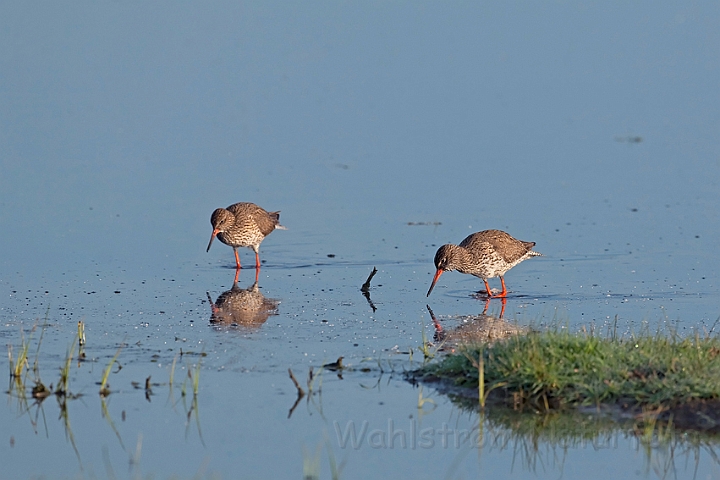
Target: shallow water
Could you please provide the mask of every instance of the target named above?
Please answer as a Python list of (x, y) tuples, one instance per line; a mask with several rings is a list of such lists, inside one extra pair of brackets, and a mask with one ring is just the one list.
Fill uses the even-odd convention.
[[(443, 446), (443, 437), (476, 430), (480, 420), (441, 395), (405, 382), (401, 372), (421, 364), (423, 335), (433, 337), (428, 304), (448, 330), (484, 310), (478, 278), (445, 273), (428, 299), (435, 249), (481, 229), (500, 228), (531, 242), (546, 256), (522, 262), (505, 277), (510, 294), (503, 317), (520, 325), (565, 324), (570, 328), (676, 329), (682, 334), (711, 331), (718, 317), (720, 260), (716, 252), (720, 169), (717, 6), (599, 5), (477, 6), (320, 4), (304, 8), (279, 3), (185, 6), (109, 3), (88, 7), (52, 5), (35, 12), (15, 4), (0, 19), (1, 111), (0, 256), (0, 335), (16, 354), (25, 336), (33, 360), (40, 332), (27, 332), (48, 319), (38, 358), (42, 382), (55, 383), (80, 319), (86, 324), (86, 361), (72, 367), (69, 391), (84, 396), (67, 402), (66, 425), (54, 396), (29, 410), (10, 394), (0, 413), (0, 478), (140, 476), (299, 477), (303, 471), (331, 477), (330, 454), (342, 467), (341, 478), (399, 475), (418, 478), (487, 476), (541, 478), (635, 475), (663, 479), (663, 445), (648, 451), (622, 429), (599, 447), (589, 440), (563, 447), (561, 461), (551, 440), (539, 437), (535, 462), (523, 463), (516, 450), (526, 443)], [(212, 209), (247, 200), (281, 213), (286, 230), (272, 233), (262, 245), (259, 293), (278, 302), (276, 313), (249, 325), (212, 325), (210, 303), (232, 287), (235, 270), (231, 248), (217, 242), (207, 254)], [(716, 478), (718, 468), (710, 449), (676, 449), (674, 468), (679, 477)], [(288, 418), (297, 394), (286, 370), (290, 367), (306, 390), (307, 373), (342, 356), (349, 367), (341, 376), (325, 370)], [(122, 344), (104, 405), (97, 393), (103, 370)], [(357, 449), (337, 437), (350, 423), (369, 432)], [(369, 294), (375, 311), (359, 289), (374, 266), (379, 269)], [(239, 288), (252, 287), (255, 269), (241, 270)], [(387, 431), (406, 433), (407, 449), (390, 442)], [(431, 428), (430, 442), (410, 444), (410, 435)], [(194, 406), (188, 371), (198, 375), (199, 389)], [(252, 265), (252, 251), (240, 250), (243, 264)], [(147, 401), (144, 386), (148, 375), (155, 384)], [(501, 303), (493, 299), (487, 311), (498, 315)], [(434, 400), (418, 411), (419, 395)], [(174, 386), (167, 385), (175, 359)]]

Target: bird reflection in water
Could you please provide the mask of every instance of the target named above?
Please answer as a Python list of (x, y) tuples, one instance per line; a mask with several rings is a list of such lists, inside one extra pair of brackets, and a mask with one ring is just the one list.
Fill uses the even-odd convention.
[(488, 314), (489, 299), (485, 304), (483, 312), (479, 315), (460, 316), (461, 324), (457, 327), (450, 330), (445, 329), (438, 320), (430, 307), (426, 306), (430, 314), (435, 328), (434, 341), (444, 350), (454, 351), (455, 347), (460, 344), (489, 343), (516, 335), (527, 333), (527, 328), (507, 321), (502, 318), (505, 306), (505, 299), (503, 300), (502, 310), (499, 316)]
[(279, 300), (267, 298), (259, 291), (257, 280), (248, 289), (243, 289), (238, 286), (237, 276), (231, 289), (222, 293), (214, 303), (208, 291), (207, 296), (212, 309), (210, 323), (217, 326), (227, 326), (258, 327), (265, 323), (270, 316), (278, 314), (278, 308)]

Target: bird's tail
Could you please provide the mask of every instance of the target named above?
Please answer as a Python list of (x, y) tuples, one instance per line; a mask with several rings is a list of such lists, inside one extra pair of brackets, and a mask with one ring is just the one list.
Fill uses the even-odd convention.
[(269, 212), (269, 214), (274, 221), (275, 222), (274, 229), (287, 230), (287, 228), (279, 223), (280, 210), (275, 212)]

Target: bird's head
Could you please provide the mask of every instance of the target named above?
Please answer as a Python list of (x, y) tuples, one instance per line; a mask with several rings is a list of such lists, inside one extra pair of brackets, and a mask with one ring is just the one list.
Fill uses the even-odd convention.
[(438, 249), (434, 258), (434, 262), (436, 269), (444, 271), (453, 271), (457, 268), (454, 263), (454, 259), (456, 255), (456, 252), (459, 247), (457, 245), (449, 244), (445, 244)]
[(235, 220), (235, 216), (231, 212), (226, 209), (222, 208), (218, 208), (212, 213), (211, 218), (211, 224), (216, 234), (224, 231), (234, 224)]
[(456, 269), (455, 265), (453, 263), (453, 259), (455, 255), (455, 251), (460, 247), (451, 244), (447, 244), (440, 247), (437, 251), (434, 260), (436, 271), (430, 287), (426, 295), (429, 296), (433, 289), (437, 281), (444, 272), (448, 271), (452, 271)]
[(218, 208), (211, 214), (211, 224), (213, 228), (213, 231), (206, 251), (209, 251), (210, 248), (214, 239), (218, 233), (226, 231), (229, 227), (233, 225), (235, 221), (234, 215), (226, 209), (222, 208)]

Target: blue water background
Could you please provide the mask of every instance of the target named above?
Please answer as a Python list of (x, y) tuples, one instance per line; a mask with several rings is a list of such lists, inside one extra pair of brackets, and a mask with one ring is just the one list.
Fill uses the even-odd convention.
[[(485, 476), (572, 477), (604, 478), (636, 471), (657, 474), (624, 437), (608, 448), (576, 447), (562, 464), (535, 471), (513, 464), (513, 451), (451, 449), (340, 448), (332, 422), (369, 421), (372, 429), (386, 429), (389, 419), (407, 430), (413, 421), (438, 429), (446, 422), (467, 429), (478, 422), (426, 388), (438, 406), (430, 414), (417, 412), (418, 389), (402, 381), (408, 353), (433, 333), (427, 303), (450, 329), (461, 315), (480, 314), (485, 303), (472, 296), (483, 282), (457, 273), (444, 274), (429, 300), (425, 295), (434, 271), (432, 259), (437, 247), (483, 229), (498, 228), (536, 244), (543, 257), (531, 259), (509, 272), (506, 318), (524, 325), (556, 323), (572, 328), (664, 329), (689, 334), (710, 332), (719, 316), (720, 88), (720, 7), (705, 3), (508, 3), (322, 2), (310, 5), (279, 2), (151, 3), (120, 2), (82, 3), (6, 4), (0, 17), (0, 286), (0, 336), (16, 350), (38, 319), (49, 318), (39, 358), (44, 381), (53, 383), (80, 319), (86, 323), (89, 361), (74, 370), (71, 385), (86, 396), (70, 403), (69, 414), (81, 459), (75, 456), (53, 399), (44, 402), (48, 426), (31, 426), (30, 416), (11, 399), (0, 415), (0, 457), (6, 478), (107, 476), (109, 464), (118, 476), (217, 474), (222, 477), (296, 477), (321, 444), (323, 477), (329, 476), (327, 449), (344, 463), (342, 478), (397, 475), (416, 478)], [(261, 246), (260, 292), (280, 301), (277, 314), (255, 329), (212, 329), (206, 291), (214, 298), (231, 286), (234, 274), (232, 250), (217, 242), (207, 254), (212, 209), (247, 200), (280, 213), (287, 230), (274, 232)], [(181, 350), (202, 353), (198, 424), (187, 420), (177, 388), (167, 402), (170, 365)], [(296, 394), (286, 368), (304, 380), (308, 370), (343, 355), (347, 364), (372, 371), (323, 376), (321, 405), (304, 403), (287, 419)], [(121, 370), (112, 376), (109, 409), (123, 444), (101, 414), (96, 382), (122, 342)], [(151, 404), (131, 385), (149, 376), (161, 383)], [(358, 290), (374, 266), (373, 311)], [(177, 385), (200, 357), (178, 356)], [(717, 475), (718, 465), (703, 455), (698, 475)], [(255, 270), (241, 271), (240, 287), (251, 286)], [(253, 265), (251, 251), (241, 250), (243, 264)], [(394, 374), (377, 366), (399, 361)], [(127, 467), (139, 444), (141, 459)]]

